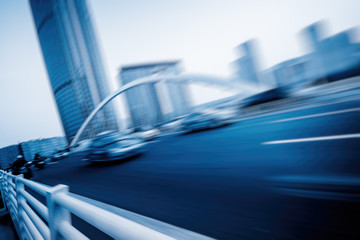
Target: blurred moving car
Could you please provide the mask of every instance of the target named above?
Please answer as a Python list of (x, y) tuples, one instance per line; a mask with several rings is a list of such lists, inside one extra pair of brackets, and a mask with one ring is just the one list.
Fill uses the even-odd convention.
[(60, 150), (55, 153), (51, 158), (51, 161), (56, 161), (66, 158), (69, 154), (69, 152), (64, 149), (65, 150)]
[(181, 130), (185, 131), (186, 132), (192, 132), (197, 131), (214, 128), (224, 126), (231, 123), (231, 119), (235, 116), (232, 112), (224, 110), (216, 110), (206, 109), (200, 111), (194, 112), (185, 117), (181, 122)]
[(181, 117), (179, 118), (177, 118), (170, 121), (159, 126), (158, 125), (158, 129), (162, 132), (172, 132), (177, 131), (180, 127), (182, 119)]
[(92, 139), (87, 139), (85, 140), (84, 140), (74, 145), (71, 149), (71, 151), (72, 153), (85, 152), (89, 149), (90, 145), (91, 145)]
[(257, 105), (274, 101), (283, 99), (288, 97), (288, 89), (285, 87), (277, 87), (279, 88), (275, 88), (259, 93), (246, 98), (241, 101), (241, 108), (245, 108)]
[(119, 160), (131, 157), (142, 153), (146, 150), (145, 148), (146, 144), (143, 139), (137, 136), (133, 135), (126, 134), (118, 132), (103, 132), (93, 139), (89, 147), (88, 152), (85, 158), (93, 162), (99, 162), (108, 161)]
[(158, 129), (154, 128), (151, 129), (150, 129), (143, 131), (142, 131), (135, 133), (146, 141), (149, 141), (154, 139), (159, 136), (160, 132)]

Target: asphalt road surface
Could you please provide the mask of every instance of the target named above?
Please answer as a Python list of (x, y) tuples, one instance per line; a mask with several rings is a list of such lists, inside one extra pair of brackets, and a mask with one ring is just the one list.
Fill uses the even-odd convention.
[(96, 165), (83, 161), (81, 155), (74, 155), (62, 160), (58, 163), (49, 165), (43, 170), (35, 171), (34, 180), (51, 185), (62, 183), (71, 186), (69, 191), (88, 197), (137, 213), (218, 239), (360, 239), (360, 106), (359, 91), (350, 91), (329, 96), (325, 96), (297, 107), (241, 121), (225, 127), (189, 134), (176, 134), (162, 137), (148, 145), (148, 151), (142, 155), (122, 162), (104, 165)]

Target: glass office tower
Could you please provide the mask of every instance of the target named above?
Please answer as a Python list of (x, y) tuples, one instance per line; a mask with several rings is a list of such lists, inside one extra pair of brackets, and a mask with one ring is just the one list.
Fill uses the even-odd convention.
[[(68, 141), (70, 142), (82, 124), (96, 106), (110, 93), (97, 41), (93, 27), (91, 17), (85, 0), (30, 0), (30, 4), (32, 11), (35, 25), (54, 95), (65, 133)], [(100, 132), (106, 130), (114, 130), (118, 129), (115, 114), (111, 106), (108, 106), (97, 115), (81, 138), (86, 138), (91, 137)]]
[[(141, 85), (129, 90), (125, 93), (133, 128), (140, 130), (158, 126), (176, 117), (184, 115), (190, 112), (189, 98), (186, 87), (184, 84), (172, 81), (167, 81), (165, 86), (159, 86), (161, 83), (158, 84), (158, 89), (154, 83), (150, 83)], [(177, 75), (181, 72), (180, 61), (166, 61), (160, 62), (125, 66), (121, 67), (119, 74), (120, 85), (124, 85), (140, 78), (155, 76), (172, 76)], [(165, 105), (169, 106), (171, 109), (166, 108)]]

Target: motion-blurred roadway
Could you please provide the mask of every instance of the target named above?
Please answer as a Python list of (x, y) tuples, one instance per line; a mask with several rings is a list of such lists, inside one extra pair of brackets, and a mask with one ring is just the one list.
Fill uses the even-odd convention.
[(246, 119), (225, 127), (189, 134), (175, 134), (161, 137), (149, 144), (147, 153), (127, 161), (109, 165), (94, 165), (82, 160), (82, 155), (74, 155), (48, 166), (45, 170), (36, 171), (34, 180), (53, 185), (61, 183), (69, 185), (73, 192), (218, 239), (360, 239), (359, 217), (360, 213), (360, 166), (359, 162), (360, 156), (360, 104), (359, 89), (321, 97), (290, 109), (269, 113)]

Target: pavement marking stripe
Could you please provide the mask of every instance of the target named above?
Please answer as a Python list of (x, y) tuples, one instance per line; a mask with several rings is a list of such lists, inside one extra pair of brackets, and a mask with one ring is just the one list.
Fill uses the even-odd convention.
[(314, 114), (305, 116), (290, 118), (279, 120), (272, 121), (272, 123), (277, 123), (281, 122), (292, 121), (297, 120), (310, 118), (317, 117), (325, 116), (330, 115), (339, 114), (349, 112), (360, 111), (360, 108), (353, 108), (349, 109), (343, 110), (329, 112), (317, 114)]
[(341, 103), (355, 101), (360, 100), (360, 98), (358, 97), (353, 97), (351, 98), (343, 99), (326, 103), (321, 103), (316, 105), (312, 105), (308, 106), (307, 103), (297, 103), (295, 106), (289, 107), (286, 109), (275, 109), (269, 113), (265, 113), (261, 114), (261, 113), (255, 115), (244, 117), (240, 117), (239, 120), (243, 120), (241, 121), (247, 120), (265, 117), (275, 115), (281, 114), (283, 113), (294, 112), (308, 109), (321, 107), (329, 105), (333, 105)]
[(47, 163), (48, 165), (60, 163), (58, 162), (51, 162)]
[(292, 139), (285, 140), (271, 141), (261, 143), (264, 145), (277, 144), (295, 143), (302, 142), (320, 141), (331, 140), (343, 139), (354, 138), (360, 138), (360, 134), (346, 134), (344, 135), (325, 136), (321, 137), (306, 138)]

